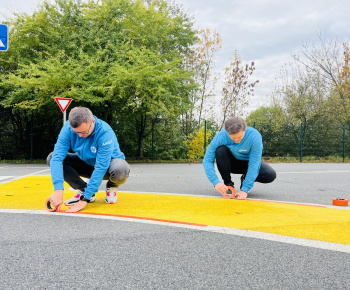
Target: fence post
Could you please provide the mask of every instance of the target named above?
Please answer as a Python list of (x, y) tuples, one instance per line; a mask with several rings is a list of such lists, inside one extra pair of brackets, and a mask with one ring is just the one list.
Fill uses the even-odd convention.
[(156, 121), (152, 120), (152, 133), (151, 131), (152, 135), (151, 143), (152, 147), (152, 156), (151, 160), (153, 163), (154, 159), (154, 126), (155, 122)]
[(254, 122), (253, 127), (254, 129), (256, 125), (256, 122)]
[(31, 149), (31, 161), (33, 161), (33, 119), (31, 114), (31, 128), (30, 139), (31, 147), (30, 145)]
[(343, 162), (345, 162), (345, 153), (346, 137), (346, 133), (345, 135), (346, 131), (346, 125), (343, 125)]
[(301, 123), (300, 130), (300, 162), (302, 162), (302, 151), (303, 135), (303, 123)]
[(206, 119), (204, 122), (204, 155), (206, 152)]

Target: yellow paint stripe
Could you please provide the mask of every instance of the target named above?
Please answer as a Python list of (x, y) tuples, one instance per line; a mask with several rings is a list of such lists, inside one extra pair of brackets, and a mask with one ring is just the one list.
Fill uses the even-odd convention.
[[(105, 192), (98, 192), (96, 196), (96, 202), (87, 205), (81, 213), (103, 214), (181, 222), (256, 231), (281, 235), (350, 245), (350, 211), (338, 209), (280, 203), (255, 201), (250, 200), (242, 201), (213, 198), (156, 194), (132, 193), (118, 192), (118, 204), (111, 205), (105, 204)], [(40, 210), (45, 209), (45, 201), (54, 190), (49, 176), (29, 176), (0, 186), (0, 208)], [(64, 199), (70, 199), (75, 192), (65, 190)], [(64, 205), (61, 209), (67, 209)]]

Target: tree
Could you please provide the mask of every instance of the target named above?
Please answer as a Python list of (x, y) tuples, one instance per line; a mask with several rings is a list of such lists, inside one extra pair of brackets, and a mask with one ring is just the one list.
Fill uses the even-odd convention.
[(327, 104), (327, 106), (332, 113), (337, 112), (336, 117), (339, 122), (343, 125), (348, 125), (350, 128), (350, 66), (349, 68), (350, 62), (350, 51), (349, 44), (345, 43), (343, 45), (343, 60), (338, 77), (338, 84), (334, 84), (333, 88), (329, 97)]
[[(189, 135), (187, 140), (184, 142), (187, 148), (187, 155), (189, 159), (199, 159), (204, 157), (205, 152), (204, 147), (205, 131), (204, 127), (202, 127), (196, 132)], [(212, 132), (207, 130), (206, 134), (206, 138), (210, 138), (212, 134)], [(210, 145), (208, 141), (207, 146)]]
[(268, 156), (283, 156), (289, 153), (293, 152), (290, 148), (292, 144), (297, 144), (298, 140), (298, 132), (300, 131), (295, 130), (295, 126), (287, 121), (288, 119), (286, 114), (282, 107), (276, 104), (269, 106), (262, 106), (257, 109), (249, 114), (246, 120), (247, 125), (255, 128), (261, 133), (263, 140), (264, 147), (263, 151), (263, 155)]
[(43, 2), (32, 16), (21, 14), (11, 22), (11, 46), (8, 52), (0, 61), (0, 67), (3, 72), (0, 83), (0, 105), (6, 108), (19, 108), (32, 112), (52, 106), (54, 97), (70, 97), (74, 99), (74, 104), (89, 106), (109, 123), (115, 118), (127, 118), (134, 126), (134, 131), (129, 133), (137, 138), (139, 157), (143, 155), (143, 141), (151, 132), (152, 120), (158, 116), (168, 118), (182, 114), (190, 106), (189, 95), (194, 86), (191, 73), (183, 69), (182, 63), (189, 52), (189, 47), (196, 41), (195, 32), (192, 28), (192, 23), (185, 13), (176, 6), (162, 0), (106, 0), (102, 1), (92, 0), (86, 3), (78, 0), (56, 0), (55, 3)]
[[(127, 116), (134, 125), (138, 139), (139, 157), (143, 156), (143, 140), (152, 132), (152, 120), (159, 117), (166, 119), (183, 114), (190, 107), (189, 95), (194, 86), (190, 72), (186, 71), (182, 65), (186, 55), (189, 51), (188, 47), (195, 42), (195, 32), (191, 30), (192, 24), (185, 14), (176, 7), (169, 6), (165, 1), (154, 1), (153, 5), (140, 8), (135, 15), (128, 15), (128, 31), (137, 32), (137, 38), (132, 40), (132, 47), (136, 46), (136, 50), (129, 53), (129, 63), (126, 71), (115, 70), (118, 75), (115, 87), (119, 90), (118, 94), (125, 102), (125, 106), (122, 112), (122, 116)], [(147, 9), (152, 11), (155, 17), (150, 17)], [(140, 22), (145, 24), (140, 27)]]
[(300, 54), (294, 54), (294, 58), (298, 64), (310, 73), (316, 76), (319, 81), (318, 85), (324, 87), (328, 90), (323, 96), (323, 100), (327, 102), (325, 111), (323, 112), (328, 118), (335, 119), (342, 124), (350, 124), (350, 118), (348, 118), (350, 112), (348, 104), (349, 102), (346, 87), (342, 86), (347, 82), (348, 77), (347, 73), (348, 59), (348, 45), (339, 43), (337, 40), (331, 41), (325, 39), (319, 34), (319, 43), (310, 45), (306, 43), (302, 44)]
[[(191, 69), (194, 71), (194, 81), (198, 84), (198, 88), (193, 92), (192, 98), (192, 102), (196, 111), (198, 115), (198, 127), (202, 126), (201, 125), (202, 119), (204, 114), (205, 114), (204, 110), (207, 105), (207, 100), (212, 96), (216, 81), (217, 81), (217, 76), (213, 75), (212, 71), (215, 66), (215, 59), (219, 50), (221, 49), (221, 44), (222, 40), (220, 34), (214, 30), (212, 33), (209, 29), (201, 29), (199, 32), (199, 37), (197, 42), (194, 48), (194, 52), (191, 57), (190, 62)], [(206, 109), (210, 109), (210, 107)]]
[(289, 67), (282, 70), (281, 84), (277, 88), (273, 97), (275, 104), (279, 101), (284, 108), (289, 118), (293, 122), (302, 122), (305, 124), (312, 123), (324, 118), (325, 104), (328, 94), (328, 90), (326, 85), (320, 77), (320, 75), (315, 73), (309, 69), (304, 69), (292, 63)]
[(297, 128), (302, 129), (303, 142), (302, 147), (305, 154), (324, 156), (334, 154), (334, 150), (342, 144), (342, 125), (350, 124), (349, 114), (350, 110), (346, 84), (348, 79), (347, 68), (347, 44), (341, 46), (339, 42), (326, 40), (319, 36), (319, 42), (311, 45), (306, 43), (302, 44), (300, 51), (293, 54), (295, 62), (284, 68), (281, 83), (277, 88), (274, 96), (275, 100), (279, 100), (285, 110), (289, 120)]
[(246, 119), (246, 123), (250, 126), (254, 126), (254, 124), (269, 124), (273, 126), (278, 129), (279, 128), (286, 122), (287, 117), (282, 107), (281, 106), (273, 105), (273, 106), (266, 107), (268, 106), (262, 106), (257, 109), (249, 114)]
[(244, 114), (244, 109), (248, 106), (249, 102), (249, 97), (253, 95), (255, 85), (259, 82), (258, 80), (250, 82), (249, 78), (253, 73), (255, 69), (255, 65), (253, 61), (249, 64), (243, 64), (241, 58), (236, 50), (235, 52), (234, 60), (230, 64), (230, 66), (225, 68), (224, 79), (224, 85), (222, 91), (222, 95), (221, 102), (223, 114), (223, 118), (221, 127), (223, 127), (225, 121), (228, 116), (239, 116)]

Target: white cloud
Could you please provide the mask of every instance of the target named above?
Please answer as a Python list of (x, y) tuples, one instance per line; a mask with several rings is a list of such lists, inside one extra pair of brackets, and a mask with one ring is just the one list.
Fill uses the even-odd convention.
[(317, 1), (305, 0), (285, 1), (275, 0), (248, 0), (244, 1), (236, 0), (231, 1), (227, 0), (208, 1), (196, 0), (176, 0), (180, 3), (195, 16), (196, 25), (214, 30), (220, 33), (223, 40), (222, 51), (218, 54), (217, 65), (217, 70), (222, 69), (229, 64), (230, 59), (236, 49), (245, 61), (255, 61), (256, 72), (252, 75), (261, 82), (255, 88), (255, 95), (251, 100), (250, 106), (251, 110), (265, 103), (274, 89), (275, 79), (279, 78), (281, 67), (292, 60), (290, 52), (298, 50), (301, 44), (307, 42), (311, 43), (316, 41), (319, 33), (328, 39), (332, 40), (336, 38), (340, 41), (346, 41), (350, 32), (350, 18), (347, 14), (350, 10), (350, 0), (321, 0)]

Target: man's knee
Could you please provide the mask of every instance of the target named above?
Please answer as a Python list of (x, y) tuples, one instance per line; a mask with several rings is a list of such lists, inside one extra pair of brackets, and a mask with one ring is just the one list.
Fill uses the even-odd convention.
[(46, 162), (50, 167), (50, 162), (52, 158), (53, 152), (51, 152), (47, 157)]
[(272, 178), (271, 182), (275, 180), (277, 176), (277, 174), (275, 170), (274, 169), (272, 175), (271, 173)]
[(129, 165), (125, 160), (121, 159), (113, 159), (111, 162), (109, 170), (110, 178), (111, 181), (119, 185), (123, 184), (128, 179), (130, 171), (130, 169)]
[(228, 147), (224, 145), (217, 147), (215, 153), (216, 157), (220, 157), (218, 158), (226, 156), (230, 153), (231, 153)]
[(276, 171), (271, 168), (271, 171), (270, 169), (267, 175), (267, 183), (269, 183), (273, 182), (276, 178), (277, 174), (276, 176)]
[(277, 175), (276, 172), (272, 167), (265, 163), (264, 166), (263, 183), (269, 183), (273, 182), (276, 178)]

